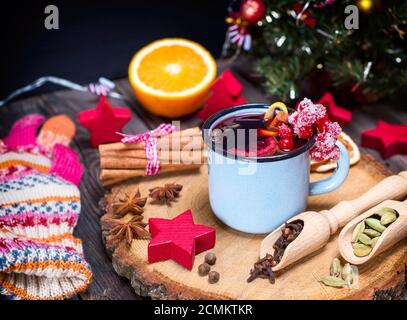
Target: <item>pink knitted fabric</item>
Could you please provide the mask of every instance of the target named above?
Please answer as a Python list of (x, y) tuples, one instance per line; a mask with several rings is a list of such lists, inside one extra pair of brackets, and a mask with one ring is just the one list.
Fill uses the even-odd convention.
[(53, 162), (51, 167), (49, 173), (57, 175), (74, 184), (77, 185), (79, 184), (83, 172), (82, 167), (79, 161), (77, 161), (77, 156), (75, 152), (71, 149), (62, 145), (58, 144), (54, 146)]
[(4, 141), (5, 145), (7, 146), (9, 150), (16, 150), (20, 147), (27, 146), (36, 146), (36, 131), (43, 121), (44, 117), (36, 114), (32, 114), (25, 117), (16, 122), (7, 137)]
[(92, 277), (89, 265), (85, 261), (81, 241), (72, 235), (73, 229), (77, 223), (80, 210), (80, 195), (78, 187), (82, 173), (82, 167), (74, 151), (65, 145), (55, 143), (61, 141), (67, 145), (74, 133), (74, 126), (71, 120), (65, 116), (52, 117), (45, 123), (37, 140), (36, 132), (43, 120), (42, 116), (34, 114), (22, 118), (16, 122), (9, 134), (0, 145), (0, 293), (15, 299), (61, 299), (69, 297), (87, 288)]

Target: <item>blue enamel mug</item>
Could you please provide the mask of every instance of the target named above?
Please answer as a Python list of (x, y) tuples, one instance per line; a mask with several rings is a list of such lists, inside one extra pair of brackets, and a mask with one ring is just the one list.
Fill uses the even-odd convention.
[(339, 187), (345, 180), (349, 171), (349, 159), (346, 149), (342, 143), (337, 142), (341, 154), (337, 168), (330, 177), (310, 183), (310, 158), (309, 151), (315, 141), (315, 136), (311, 137), (307, 143), (289, 153), (262, 157), (253, 157), (237, 156), (227, 152), (214, 142), (211, 133), (223, 120), (236, 116), (265, 113), (269, 105), (263, 104), (247, 104), (229, 108), (216, 113), (205, 121), (202, 132), (208, 155), (208, 184), (210, 205), (215, 215), (224, 223), (234, 229), (244, 232), (258, 234), (271, 232), (293, 216), (306, 210), (308, 195), (318, 195), (332, 191)]

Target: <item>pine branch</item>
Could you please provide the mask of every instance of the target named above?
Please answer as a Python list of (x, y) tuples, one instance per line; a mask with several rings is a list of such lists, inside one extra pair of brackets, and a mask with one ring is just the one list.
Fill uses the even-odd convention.
[(360, 30), (347, 30), (344, 25), (345, 18), (344, 7), (355, 2), (351, 0), (338, 1), (318, 10), (311, 5), (318, 1), (312, 1), (308, 13), (318, 21), (315, 27), (308, 26), (301, 21), (297, 21), (292, 15), (293, 4), (299, 3), (303, 4), (307, 1), (285, 0), (268, 0), (267, 4), (269, 17), (264, 24), (262, 37), (254, 41), (253, 51), (251, 55), (255, 58), (256, 63), (255, 68), (256, 72), (265, 78), (264, 86), (267, 93), (276, 94), (285, 99), (292, 98), (292, 93), (296, 92), (299, 84), (315, 67), (320, 62), (331, 75), (335, 85), (356, 85), (366, 92), (380, 92), (380, 94), (392, 94), (407, 85), (407, 18), (407, 2), (398, 0), (382, 1), (382, 8), (375, 8), (369, 16), (360, 11)]

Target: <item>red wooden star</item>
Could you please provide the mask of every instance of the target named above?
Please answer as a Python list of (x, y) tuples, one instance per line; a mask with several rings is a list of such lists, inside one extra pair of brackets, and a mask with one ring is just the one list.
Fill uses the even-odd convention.
[(211, 90), (212, 92), (211, 94), (205, 102), (205, 105), (198, 114), (198, 117), (205, 120), (212, 115), (221, 110), (229, 107), (247, 103), (246, 102), (245, 98), (241, 95), (243, 88), (239, 81), (234, 77), (233, 73), (229, 70), (225, 70), (217, 79), (213, 85)]
[(379, 151), (383, 158), (386, 159), (397, 153), (402, 154), (407, 154), (407, 125), (394, 125), (381, 120), (379, 120), (377, 124), (377, 128), (368, 130), (363, 132), (361, 142), (362, 146), (375, 149)]
[(78, 122), (90, 131), (92, 147), (96, 147), (101, 144), (111, 142), (116, 142), (120, 141), (122, 137), (115, 132), (121, 131), (123, 127), (131, 118), (131, 113), (129, 109), (121, 107), (119, 108), (113, 108), (105, 96), (102, 96), (99, 101), (95, 109), (91, 109), (83, 111), (78, 114)]
[(346, 126), (351, 121), (352, 117), (352, 113), (348, 110), (339, 106), (337, 106), (335, 101), (331, 93), (327, 92), (320, 98), (321, 99), (317, 102), (323, 105), (327, 108), (328, 116), (331, 121), (335, 121), (339, 123), (339, 124), (342, 128)]
[(202, 252), (213, 248), (215, 244), (215, 229), (211, 227), (200, 225), (194, 223), (191, 210), (188, 210), (173, 219), (149, 218), (149, 228), (152, 238), (148, 246), (148, 261), (151, 263), (171, 259), (191, 270), (193, 265), (195, 255)]

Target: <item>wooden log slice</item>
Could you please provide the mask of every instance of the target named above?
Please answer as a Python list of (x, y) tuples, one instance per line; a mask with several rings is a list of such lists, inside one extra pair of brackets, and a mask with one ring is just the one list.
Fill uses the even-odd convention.
[[(359, 268), (360, 273), (358, 286), (353, 289), (338, 289), (323, 286), (318, 280), (323, 276), (329, 274), (329, 267), (333, 257), (340, 257), (336, 242), (338, 233), (334, 235), (326, 246), (311, 256), (300, 261), (277, 274), (276, 284), (272, 285), (265, 279), (257, 279), (250, 283), (246, 282), (250, 270), (258, 257), (260, 243), (264, 236), (241, 233), (226, 226), (213, 215), (208, 201), (207, 178), (207, 169), (204, 165), (201, 169), (189, 172), (165, 174), (150, 178), (138, 178), (116, 186), (105, 197), (106, 213), (101, 219), (103, 239), (108, 252), (111, 256), (114, 268), (118, 274), (129, 279), (134, 290), (139, 295), (156, 299), (397, 299), (403, 296), (405, 288), (405, 269), (407, 261), (407, 240), (403, 240), (389, 250)], [(192, 210), (195, 222), (217, 228), (217, 242), (213, 251), (217, 257), (217, 262), (212, 269), (220, 272), (220, 281), (215, 284), (209, 284), (206, 277), (200, 277), (197, 272), (197, 268), (203, 261), (205, 253), (197, 254), (192, 272), (172, 261), (167, 261), (151, 264), (147, 263), (147, 240), (133, 240), (130, 250), (124, 243), (115, 245), (108, 235), (110, 227), (109, 220), (112, 216), (111, 203), (126, 192), (133, 191), (139, 187), (143, 196), (147, 195), (150, 188), (172, 182), (182, 184), (184, 187), (178, 200), (170, 205), (154, 203), (149, 199), (145, 208), (145, 222), (151, 217), (172, 218), (188, 209)], [(351, 168), (349, 176), (345, 183), (337, 190), (328, 194), (309, 198), (309, 210), (317, 211), (330, 208), (342, 200), (355, 198), (392, 173), (368, 156), (363, 156), (359, 164)], [(324, 178), (327, 174), (312, 174), (312, 180)]]

